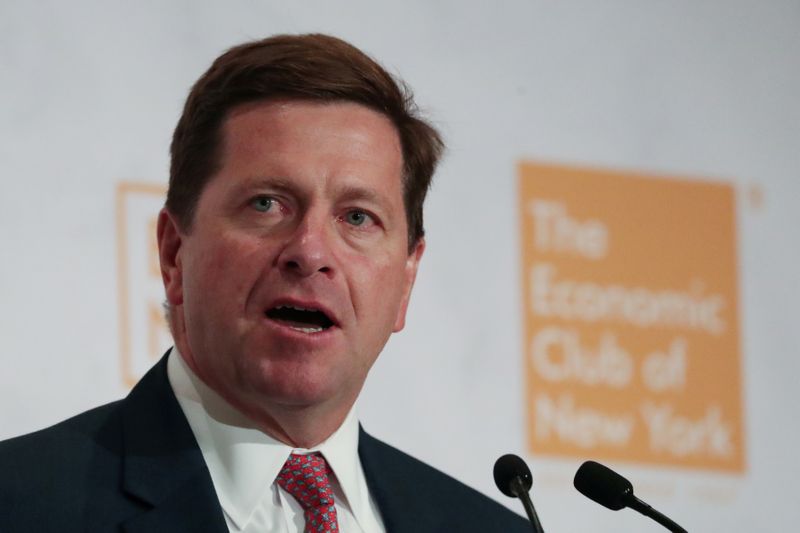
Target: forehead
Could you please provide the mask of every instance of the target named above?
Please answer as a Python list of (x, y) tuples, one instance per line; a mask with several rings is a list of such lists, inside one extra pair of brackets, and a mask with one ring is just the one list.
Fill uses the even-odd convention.
[(395, 126), (387, 116), (362, 105), (350, 102), (323, 102), (300, 100), (271, 100), (264, 102), (255, 102), (236, 107), (228, 115), (222, 126), (222, 165), (232, 163), (232, 159), (257, 161), (270, 158), (279, 162), (282, 156), (294, 160), (299, 156), (311, 161), (324, 157), (329, 164), (336, 155), (343, 162), (363, 163), (369, 165), (379, 162), (402, 170), (403, 161), (400, 139)]

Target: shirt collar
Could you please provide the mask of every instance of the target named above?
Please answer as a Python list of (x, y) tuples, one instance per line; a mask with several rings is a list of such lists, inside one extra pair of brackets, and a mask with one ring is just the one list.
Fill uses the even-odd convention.
[(193, 431), (208, 468), (222, 507), (237, 527), (244, 528), (259, 502), (266, 498), (277, 498), (277, 492), (267, 495), (290, 453), (320, 452), (331, 466), (349, 508), (358, 522), (363, 524), (364, 513), (368, 511), (369, 499), (366, 483), (358, 454), (359, 425), (353, 408), (349, 412), (341, 426), (325, 441), (310, 449), (298, 449), (281, 442), (258, 430), (250, 420), (230, 405), (196, 376), (175, 347), (168, 357), (168, 374), (171, 385)]

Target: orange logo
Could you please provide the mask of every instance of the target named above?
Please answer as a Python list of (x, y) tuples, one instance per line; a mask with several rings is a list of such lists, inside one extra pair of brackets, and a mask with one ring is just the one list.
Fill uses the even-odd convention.
[(117, 258), (118, 263), (120, 348), (122, 377), (126, 386), (133, 386), (172, 343), (162, 304), (165, 298), (161, 279), (156, 238), (156, 224), (158, 213), (163, 204), (166, 191), (165, 186), (145, 183), (122, 182), (118, 184), (116, 192)]
[(527, 163), (520, 164), (519, 169), (528, 443), (533, 454), (616, 460), (741, 472), (745, 462), (741, 389), (734, 197), (731, 185)]

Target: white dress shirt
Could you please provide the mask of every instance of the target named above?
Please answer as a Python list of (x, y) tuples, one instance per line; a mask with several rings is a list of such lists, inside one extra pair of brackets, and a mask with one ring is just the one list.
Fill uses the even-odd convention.
[(167, 370), (170, 384), (194, 434), (207, 466), (229, 530), (238, 533), (303, 533), (305, 522), (302, 508), (296, 500), (275, 483), (276, 477), (291, 453), (319, 452), (323, 455), (336, 476), (331, 480), (339, 527), (342, 533), (385, 533), (377, 506), (370, 495), (358, 453), (358, 423), (353, 409), (342, 424), (327, 440), (311, 449), (297, 449), (274, 439), (255, 428), (252, 423), (200, 380), (185, 362), (175, 347), (168, 356)]

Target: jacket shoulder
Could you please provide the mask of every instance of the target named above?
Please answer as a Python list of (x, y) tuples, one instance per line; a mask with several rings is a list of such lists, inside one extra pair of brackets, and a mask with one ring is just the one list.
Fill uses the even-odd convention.
[(38, 463), (47, 462), (51, 459), (72, 458), (87, 447), (98, 444), (98, 437), (107, 429), (121, 402), (117, 401), (97, 407), (67, 419), (47, 428), (23, 435), (0, 441), (0, 466), (16, 470), (35, 466), (27, 463), (31, 461)]
[(368, 482), (389, 531), (441, 532), (450, 531), (485, 533), (497, 531), (507, 533), (530, 531), (530, 525), (525, 519), (485, 495), (427, 464), (361, 431), (359, 451)]
[[(118, 483), (117, 479), (88, 479), (98, 477), (111, 477), (119, 471), (120, 423), (118, 415), (119, 402), (114, 402), (85, 412), (47, 428), (0, 442), (0, 502), (4, 517), (13, 517), (13, 523), (2, 525), (1, 531), (49, 530), (45, 523), (61, 521), (62, 525), (79, 519), (79, 514), (86, 505), (84, 487), (90, 483), (100, 483), (110, 486)], [(41, 515), (43, 501), (50, 511), (45, 516)], [(0, 519), (0, 524), (4, 524), (5, 518)]]

